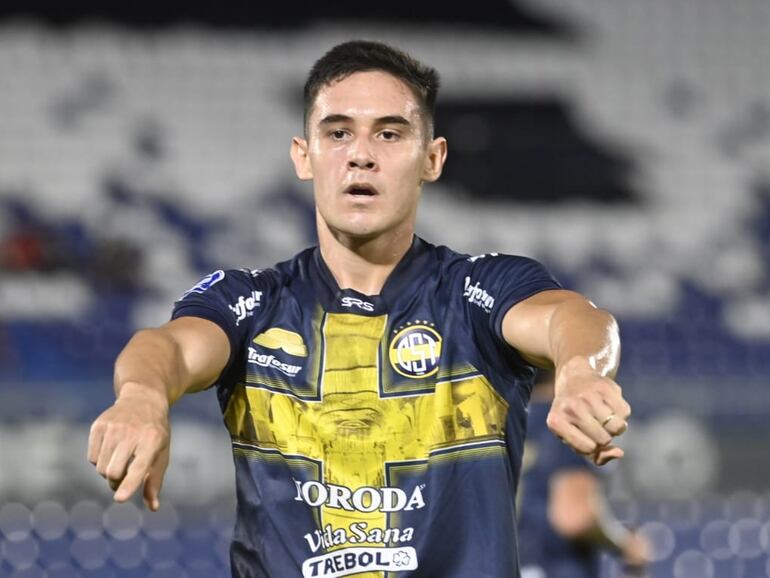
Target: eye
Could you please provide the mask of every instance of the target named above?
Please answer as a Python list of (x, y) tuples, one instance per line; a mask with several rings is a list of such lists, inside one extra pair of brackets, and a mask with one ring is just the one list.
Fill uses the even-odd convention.
[(389, 141), (394, 141), (398, 140), (400, 136), (398, 132), (391, 130), (383, 130), (379, 135), (382, 140)]
[(346, 137), (347, 134), (345, 130), (339, 129), (334, 129), (336, 130), (332, 130), (329, 134), (332, 139), (337, 141), (342, 140)]

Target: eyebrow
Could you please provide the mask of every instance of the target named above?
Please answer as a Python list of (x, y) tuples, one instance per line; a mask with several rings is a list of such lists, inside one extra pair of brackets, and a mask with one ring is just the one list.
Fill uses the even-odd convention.
[[(381, 117), (375, 119), (375, 125), (395, 124), (410, 127), (411, 123), (407, 119), (400, 115), (389, 115)], [(355, 119), (347, 115), (341, 114), (330, 114), (319, 121), (319, 125), (324, 126), (337, 123), (346, 122), (351, 122)]]

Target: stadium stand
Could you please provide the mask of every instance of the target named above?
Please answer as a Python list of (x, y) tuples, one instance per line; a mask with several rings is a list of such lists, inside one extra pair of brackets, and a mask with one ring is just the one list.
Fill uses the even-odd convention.
[[(620, 317), (625, 357), (620, 378), (636, 410), (627, 440), (628, 460), (609, 469), (607, 481), (613, 506), (621, 521), (640, 527), (653, 543), (652, 578), (770, 578), (770, 463), (767, 458), (770, 358), (770, 78), (770, 4), (762, 0), (646, 0), (530, 0), (519, 3), (526, 13), (541, 12), (552, 25), (493, 27), (479, 20), (459, 30), (457, 22), (404, 25), (385, 34), (375, 23), (360, 25), (356, 34), (397, 42), (439, 68), (445, 81), (438, 123), (451, 142), (447, 177), (427, 190), (419, 229), (425, 238), (473, 253), (495, 250), (535, 256), (550, 266), (559, 277)], [(206, 272), (220, 268), (270, 265), (314, 241), (310, 190), (294, 182), (287, 154), (290, 137), (301, 131), (300, 86), (320, 46), (329, 46), (351, 34), (344, 22), (329, 21), (301, 29), (215, 30), (197, 26), (143, 29), (82, 22), (60, 29), (10, 10), (0, 22), (0, 528), (0, 576), (12, 578), (131, 577), (225, 577), (234, 507), (228, 442), (212, 395), (195, 395), (177, 407), (173, 455), (160, 514), (150, 514), (134, 504), (116, 505), (84, 458), (87, 425), (110, 399), (111, 364), (134, 329), (166, 321), (173, 301)], [(603, 573), (610, 578), (619, 571), (608, 558)]]

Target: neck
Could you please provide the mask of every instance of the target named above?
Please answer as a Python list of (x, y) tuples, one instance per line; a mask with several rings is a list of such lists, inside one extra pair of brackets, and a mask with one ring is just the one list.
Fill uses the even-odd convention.
[(366, 295), (376, 295), (380, 293), (388, 277), (409, 249), (413, 239), (413, 227), (406, 227), (400, 231), (395, 231), (372, 238), (354, 238), (332, 230), (319, 217), (318, 222), (319, 247), (321, 255), (341, 289), (349, 288)]

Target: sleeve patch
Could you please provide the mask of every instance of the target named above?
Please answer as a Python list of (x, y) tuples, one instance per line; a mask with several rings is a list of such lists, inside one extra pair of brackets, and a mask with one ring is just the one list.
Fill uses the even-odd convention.
[(182, 295), (182, 299), (192, 293), (202, 294), (216, 284), (225, 278), (225, 274), (223, 270), (218, 270), (205, 277), (194, 286)]

